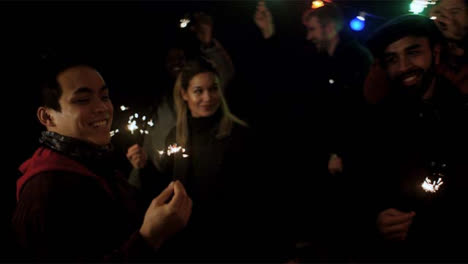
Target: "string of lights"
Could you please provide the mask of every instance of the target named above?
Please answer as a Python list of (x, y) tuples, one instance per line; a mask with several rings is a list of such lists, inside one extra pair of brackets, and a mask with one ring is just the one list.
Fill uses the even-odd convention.
[[(375, 15), (363, 10), (357, 10), (353, 11), (358, 15), (349, 21), (349, 27), (354, 31), (361, 31), (365, 28), (366, 22), (366, 18), (369, 18), (381, 20), (387, 20), (387, 18)], [(428, 6), (436, 4), (437, 0), (412, 0), (409, 5), (408, 12), (415, 14), (419, 14), (423, 13)], [(332, 0), (312, 0), (311, 3), (310, 8), (315, 9), (323, 7), (327, 3), (332, 3)], [(356, 9), (355, 7), (344, 4), (340, 1), (340, 6), (343, 8), (352, 9)], [(433, 16), (431, 19), (435, 19)]]

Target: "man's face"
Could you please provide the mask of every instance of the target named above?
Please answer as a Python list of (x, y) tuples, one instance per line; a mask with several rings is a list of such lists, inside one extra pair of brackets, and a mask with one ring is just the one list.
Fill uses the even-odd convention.
[(53, 131), (65, 136), (71, 137), (99, 145), (105, 145), (110, 143), (110, 131), (113, 115), (113, 106), (109, 97), (109, 93), (104, 81), (98, 72), (90, 67), (82, 66), (78, 66), (66, 70), (57, 76), (57, 80), (62, 90), (62, 94), (59, 100), (61, 108), (60, 112), (50, 109), (49, 113), (52, 120), (52, 125), (48, 126), (48, 130)]
[(394, 85), (404, 89), (407, 92), (413, 94), (422, 95), (428, 87), (427, 83), (430, 78), (433, 61), (433, 53), (431, 49), (429, 39), (426, 37), (421, 37), (407, 36), (396, 41), (387, 46), (384, 52), (383, 63), (389, 78)]
[(441, 0), (438, 5), (433, 8), (430, 12), (430, 15), (436, 17), (435, 21), (437, 26), (444, 36), (449, 39), (455, 40), (459, 40), (465, 37), (468, 31), (468, 10), (463, 0)]
[(166, 58), (166, 69), (171, 76), (175, 79), (177, 77), (185, 63), (185, 54), (183, 50), (177, 48), (173, 48), (169, 50), (169, 51)]
[(316, 49), (320, 51), (324, 51), (327, 49), (329, 41), (327, 38), (326, 30), (325, 29), (319, 22), (318, 17), (314, 16), (311, 16), (304, 24), (305, 26), (307, 31), (306, 35), (306, 39), (315, 45)]

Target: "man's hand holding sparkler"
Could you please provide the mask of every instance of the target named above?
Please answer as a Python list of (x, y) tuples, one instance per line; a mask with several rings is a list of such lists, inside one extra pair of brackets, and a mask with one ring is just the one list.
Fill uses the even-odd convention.
[(405, 213), (393, 208), (391, 208), (381, 212), (377, 218), (377, 226), (378, 230), (385, 240), (398, 241), (402, 241), (406, 239), (409, 229), (415, 215), (415, 212)]
[(161, 194), (154, 198), (147, 210), (141, 227), (139, 231), (141, 235), (153, 248), (158, 249), (162, 243), (184, 228), (187, 224), (192, 211), (192, 200), (187, 194), (184, 187), (180, 181), (174, 181), (176, 182), (171, 182), (167, 188), (161, 192)]
[(148, 157), (146, 153), (143, 148), (139, 145), (135, 144), (129, 148), (126, 154), (127, 158), (135, 169), (140, 169), (145, 167), (147, 162)]

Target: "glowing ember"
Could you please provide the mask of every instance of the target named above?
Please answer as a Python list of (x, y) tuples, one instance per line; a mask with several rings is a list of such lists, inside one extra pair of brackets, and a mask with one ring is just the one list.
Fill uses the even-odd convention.
[(123, 105), (121, 105), (120, 108), (121, 111), (125, 111), (129, 109), (130, 108)]
[(146, 123), (151, 127), (155, 126), (154, 125), (153, 120), (152, 122), (152, 118), (151, 120)]
[(423, 189), (427, 192), (431, 192), (434, 193), (438, 191), (440, 187), (444, 182), (443, 183), (442, 178), (438, 178), (438, 180), (433, 182), (428, 178), (426, 176), (426, 178), (422, 185), (421, 185)]
[(184, 157), (182, 158), (187, 158), (189, 156), (186, 154), (181, 155)]

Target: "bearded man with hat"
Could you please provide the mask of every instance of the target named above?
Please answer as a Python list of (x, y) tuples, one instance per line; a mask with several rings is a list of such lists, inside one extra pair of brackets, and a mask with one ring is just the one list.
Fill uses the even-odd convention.
[(363, 197), (373, 197), (367, 216), (375, 222), (374, 234), (378, 241), (379, 260), (402, 261), (444, 261), (467, 261), (466, 243), (460, 242), (468, 237), (467, 219), (464, 207), (467, 197), (468, 175), (467, 132), (468, 111), (467, 96), (449, 82), (444, 76), (437, 74), (437, 68), (440, 63), (440, 47), (441, 35), (433, 21), (425, 17), (416, 15), (404, 15), (391, 20), (382, 26), (372, 35), (367, 44), (376, 59), (365, 85), (365, 97), (371, 105), (368, 124), (365, 130), (366, 153), (363, 157), (362, 178), (364, 188)]

